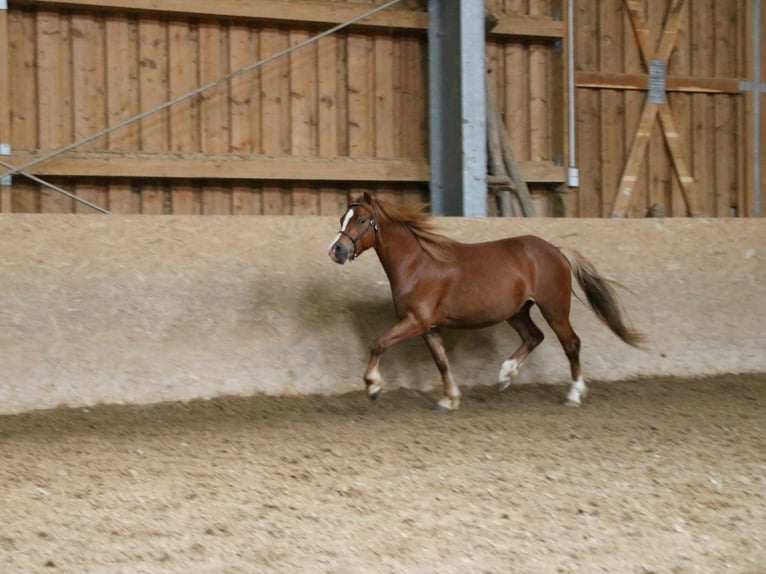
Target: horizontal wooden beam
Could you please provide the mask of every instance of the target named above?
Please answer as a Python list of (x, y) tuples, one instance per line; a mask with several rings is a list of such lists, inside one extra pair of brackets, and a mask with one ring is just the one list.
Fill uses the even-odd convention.
[[(236, 179), (252, 180), (313, 181), (378, 182), (429, 182), (429, 168), (425, 159), (397, 158), (393, 159), (336, 157), (330, 158), (285, 156), (281, 157), (235, 154), (169, 153), (68, 152), (29, 168), (26, 172), (39, 176), (122, 178)], [(565, 168), (548, 162), (520, 162), (522, 174), (526, 182), (557, 183), (565, 181)], [(6, 161), (11, 165), (22, 165), (35, 159), (36, 152), (14, 149), (14, 153)]]
[[(136, 12), (143, 11), (229, 19), (246, 19), (309, 24), (334, 25), (346, 22), (373, 8), (372, 5), (338, 3), (325, 0), (306, 1), (268, 0), (250, 0), (246, 2), (239, 0), (9, 0), (9, 5), (33, 5), (51, 7), (76, 7), (102, 10)], [(523, 36), (555, 39), (564, 37), (564, 23), (549, 17), (533, 16), (504, 15), (499, 17), (498, 25), (492, 32), (492, 36)], [(420, 31), (427, 31), (429, 18), (427, 12), (398, 8), (394, 6), (380, 12), (356, 25), (361, 26), (381, 27)]]
[[(614, 89), (631, 90), (648, 90), (649, 76), (644, 74), (613, 73), (577, 71), (575, 75), (576, 88)], [(742, 94), (739, 80), (734, 78), (714, 78), (698, 77), (666, 76), (666, 91), (701, 93)]]
[[(239, 0), (10, 0), (9, 5), (33, 5), (55, 7), (77, 7), (116, 11), (144, 11), (218, 18), (255, 19), (282, 22), (300, 22), (314, 24), (339, 24), (354, 18), (375, 7), (371, 5), (351, 4), (323, 1), (250, 0), (246, 2)], [(412, 29), (426, 29), (428, 24), (428, 13), (392, 7), (376, 14), (359, 24), (371, 26)]]
[(497, 26), (492, 29), (490, 35), (533, 37), (551, 39), (562, 39), (565, 35), (565, 23), (560, 20), (556, 20), (551, 17), (510, 15), (499, 17)]
[[(425, 160), (411, 159), (368, 159), (301, 157), (290, 156), (280, 157), (256, 155), (184, 153), (160, 153), (68, 152), (34, 166), (27, 171), (37, 176), (160, 178), (283, 180), (383, 181), (418, 182), (428, 180), (428, 167)], [(15, 150), (8, 163), (21, 165), (35, 158), (35, 154)]]

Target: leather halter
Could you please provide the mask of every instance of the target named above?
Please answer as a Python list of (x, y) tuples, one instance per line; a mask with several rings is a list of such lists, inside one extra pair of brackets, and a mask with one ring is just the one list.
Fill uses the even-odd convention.
[(356, 207), (363, 207), (370, 210), (370, 217), (366, 228), (355, 237), (341, 228), (338, 233), (343, 236), (347, 237), (352, 243), (354, 247), (354, 253), (350, 256), (350, 260), (353, 261), (360, 255), (358, 251), (357, 244), (369, 231), (371, 227), (376, 234), (379, 230), (379, 226), (375, 218), (374, 209), (370, 206), (368, 206), (359, 202), (353, 202), (348, 205), (348, 209)]

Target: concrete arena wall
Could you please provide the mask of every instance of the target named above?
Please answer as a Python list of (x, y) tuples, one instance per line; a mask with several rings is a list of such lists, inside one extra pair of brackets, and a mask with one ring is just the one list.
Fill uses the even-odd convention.
[[(363, 388), (361, 378), (370, 341), (394, 322), (387, 281), (373, 251), (342, 267), (331, 262), (325, 252), (339, 225), (335, 217), (193, 217), (0, 215), (0, 349), (0, 414), (52, 407), (181, 400), (227, 394), (339, 393)], [(578, 248), (604, 273), (629, 289), (620, 293), (634, 324), (651, 336), (648, 351), (631, 349), (616, 338), (579, 301), (573, 304), (573, 323), (582, 339), (585, 378), (607, 380), (656, 375), (690, 376), (766, 370), (766, 296), (766, 220), (591, 220), (443, 219), (443, 232), (468, 242), (524, 233), (535, 233), (559, 245)], [(447, 331), (445, 338), (457, 382), (463, 386), (494, 383), (501, 362), (519, 342), (509, 326), (501, 325), (477, 331)], [(382, 372), (389, 384), (429, 389), (439, 384), (439, 376), (421, 339), (392, 348), (382, 361)], [(519, 382), (567, 382), (569, 367), (558, 343), (546, 327), (547, 338), (521, 371)]]

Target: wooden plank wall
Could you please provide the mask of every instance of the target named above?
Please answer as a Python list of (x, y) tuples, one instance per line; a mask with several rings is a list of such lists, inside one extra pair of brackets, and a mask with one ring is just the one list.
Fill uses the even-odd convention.
[[(401, 201), (427, 201), (427, 89), (426, 0), (404, 0), (383, 26), (358, 26), (331, 36), (85, 145), (42, 177), (117, 213), (175, 214), (338, 214), (348, 194), (368, 190)], [(155, 2), (137, 1), (136, 10), (104, 9), (90, 0), (10, 0), (7, 21), (8, 84), (0, 88), (0, 97), (10, 102), (10, 122), (0, 123), (13, 145), (15, 164), (116, 123), (302, 41), (346, 17), (380, 3), (373, 0), (293, 3), (306, 24), (233, 16), (242, 6), (232, 0), (215, 3), (193, 2), (201, 16), (191, 16), (172, 3), (164, 14), (154, 11)], [(487, 8), (502, 18), (500, 26), (488, 38), (489, 86), (494, 92), (517, 158), (536, 173), (529, 185), (533, 194), (563, 201), (537, 203), (542, 215), (607, 217), (646, 95), (643, 90), (594, 86), (581, 77), (645, 73), (624, 0), (577, 0), (575, 20), (577, 147), (580, 188), (558, 195), (567, 151), (564, 0), (484, 0)], [(712, 216), (751, 215), (752, 187), (748, 140), (749, 98), (731, 86), (749, 78), (749, 0), (685, 0), (679, 35), (669, 62), (668, 75), (728, 85), (721, 91), (671, 91), (670, 104), (705, 213)], [(659, 206), (667, 216), (684, 216), (684, 199), (657, 121), (647, 148), (628, 216), (644, 216), (651, 206)], [(15, 212), (89, 212), (65, 197), (15, 175), (12, 194), (2, 195)], [(657, 43), (670, 0), (643, 0), (652, 46)], [(256, 0), (263, 12), (284, 10), (282, 1)], [(156, 178), (131, 177), (145, 164)], [(319, 4), (325, 16), (313, 18)], [(82, 177), (92, 169), (101, 176)]]
[[(718, 217), (750, 215), (751, 199), (747, 192), (753, 188), (746, 179), (748, 129), (745, 118), (746, 96), (736, 89), (739, 80), (748, 79), (750, 72), (745, 67), (749, 21), (747, 0), (688, 0), (684, 3), (679, 33), (667, 69), (667, 75), (688, 78), (687, 84), (713, 86), (706, 90), (669, 91), (669, 103), (705, 215)], [(564, 196), (567, 214), (582, 217), (609, 216), (614, 196), (647, 93), (640, 89), (611, 89), (580, 81), (586, 73), (589, 79), (599, 75), (646, 74), (624, 0), (580, 0), (576, 3), (575, 24), (576, 29), (577, 135), (581, 188)], [(669, 216), (685, 216), (685, 204), (660, 127), (656, 120), (641, 168), (637, 188), (633, 191), (628, 216), (642, 217), (651, 210)], [(651, 50), (658, 43), (670, 2), (666, 0), (645, 0), (642, 4), (649, 28)]]
[[(262, 154), (268, 158), (359, 158), (360, 164), (380, 157), (425, 166), (427, 158), (426, 34), (421, 30), (357, 27), (328, 37), (76, 149), (80, 152), (108, 152), (125, 158), (133, 154), (152, 162), (152, 154)], [(11, 3), (8, 13), (9, 23), (11, 136), (17, 165), (40, 150), (55, 149), (158, 105), (313, 36), (330, 26), (210, 18), (148, 12), (103, 11), (86, 7)], [(122, 178), (45, 177), (50, 181), (116, 213), (171, 214), (339, 214), (349, 191), (371, 190), (399, 201), (427, 201), (427, 184), (423, 169), (404, 164), (402, 181), (369, 182), (313, 181), (302, 176), (293, 181), (216, 178)], [(15, 175), (11, 205), (14, 212), (82, 213), (92, 210)], [(354, 13), (362, 13), (377, 3), (354, 1)], [(402, 5), (409, 10), (424, 10), (424, 2), (409, 0)], [(227, 168), (210, 159), (210, 173)]]

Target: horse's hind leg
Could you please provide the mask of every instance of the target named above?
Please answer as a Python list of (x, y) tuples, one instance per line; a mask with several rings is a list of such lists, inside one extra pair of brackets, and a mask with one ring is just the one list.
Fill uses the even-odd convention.
[(449, 412), (458, 409), (460, 403), (461, 393), (458, 387), (452, 378), (448, 360), (441, 336), (438, 329), (433, 329), (423, 335), (442, 377), (444, 395), (437, 403), (433, 409), (437, 412)]
[(498, 379), (498, 387), (500, 391), (505, 390), (510, 384), (512, 379), (517, 373), (522, 364), (527, 357), (544, 339), (544, 334), (536, 325), (533, 321), (530, 315), (530, 309), (534, 303), (528, 300), (518, 312), (508, 319), (508, 323), (518, 332), (522, 340), (521, 344), (515, 352), (502, 364)]
[(571, 379), (572, 383), (566, 401), (566, 406), (580, 406), (587, 394), (587, 388), (583, 380), (579, 358), (580, 346), (580, 340), (571, 325), (568, 315), (568, 309), (563, 313), (551, 313), (549, 309), (542, 309), (543, 315), (550, 325), (556, 334), (561, 344), (570, 363)]

